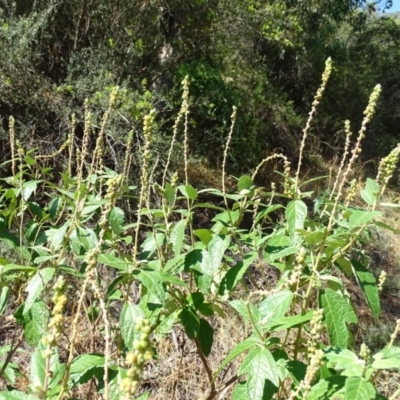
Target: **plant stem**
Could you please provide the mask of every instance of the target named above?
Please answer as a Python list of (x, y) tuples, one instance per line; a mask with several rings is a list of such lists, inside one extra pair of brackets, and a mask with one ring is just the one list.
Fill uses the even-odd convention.
[(214, 398), (216, 394), (216, 390), (215, 383), (213, 378), (213, 374), (209, 366), (206, 358), (201, 348), (201, 346), (198, 338), (197, 337), (194, 339), (197, 350), (197, 351), (202, 362), (208, 378), (210, 385), (210, 394), (208, 398)]

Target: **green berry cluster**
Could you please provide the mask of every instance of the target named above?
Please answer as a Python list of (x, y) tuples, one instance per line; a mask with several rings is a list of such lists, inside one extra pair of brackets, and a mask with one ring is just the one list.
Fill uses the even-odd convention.
[(138, 388), (145, 362), (149, 361), (153, 358), (154, 354), (151, 343), (150, 336), (151, 329), (150, 325), (150, 321), (146, 319), (138, 318), (134, 329), (140, 333), (139, 339), (135, 339), (133, 346), (134, 350), (127, 353), (126, 358), (126, 363), (130, 365), (130, 367), (127, 372), (127, 376), (121, 381), (120, 390), (122, 395), (121, 400), (130, 400)]

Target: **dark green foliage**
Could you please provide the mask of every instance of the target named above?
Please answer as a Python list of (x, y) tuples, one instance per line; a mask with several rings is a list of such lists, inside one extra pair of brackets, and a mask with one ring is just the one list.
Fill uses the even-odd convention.
[[(342, 148), (344, 139), (340, 134), (344, 119), (350, 119), (353, 126), (358, 125), (371, 88), (377, 83), (382, 83), (383, 94), (377, 119), (373, 122), (363, 155), (367, 159), (381, 156), (399, 140), (399, 52), (400, 26), (396, 20), (378, 12), (364, 1), (238, 1), (201, 0), (190, 2), (179, 0), (156, 1), (122, 0), (118, 2), (81, 0), (64, 1), (18, 1), (4, 0), (0, 8), (0, 47), (5, 50), (0, 62), (0, 115), (3, 119), (0, 139), (7, 155), (9, 147), (6, 133), (10, 114), (16, 118), (18, 136), (26, 143), (54, 152), (70, 133), (70, 118), (74, 112), (77, 116), (77, 142), (83, 133), (83, 102), (89, 98), (89, 107), (95, 116), (93, 122), (95, 132), (100, 123), (100, 116), (106, 107), (111, 90), (116, 84), (122, 89), (116, 115), (111, 118), (107, 132), (108, 151), (106, 163), (121, 170), (123, 143), (126, 132), (134, 128), (137, 143), (141, 142), (141, 113), (155, 106), (160, 133), (157, 138), (159, 154), (163, 157), (168, 146), (173, 121), (180, 104), (180, 84), (183, 76), (190, 75), (192, 100), (189, 126), (192, 157), (207, 161), (212, 166), (220, 166), (233, 104), (239, 109), (228, 162), (228, 172), (236, 174), (247, 170), (273, 150), (282, 150), (295, 161), (303, 126), (327, 56), (333, 58), (337, 71), (327, 90), (311, 132), (314, 137), (308, 146), (308, 162), (315, 166), (315, 156), (332, 157)], [(374, 7), (389, 8), (391, 1), (377, 1)], [(179, 164), (180, 156), (173, 156), (174, 163)]]

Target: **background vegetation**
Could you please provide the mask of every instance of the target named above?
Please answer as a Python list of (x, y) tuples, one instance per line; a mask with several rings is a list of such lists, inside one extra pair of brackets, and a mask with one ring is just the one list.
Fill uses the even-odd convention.
[[(295, 160), (303, 126), (326, 59), (330, 56), (335, 62), (336, 73), (326, 93), (319, 116), (315, 119), (308, 151), (308, 161), (315, 167), (324, 167), (323, 159), (335, 157), (344, 145), (343, 120), (348, 118), (355, 127), (360, 123), (363, 106), (376, 83), (382, 84), (382, 97), (364, 149), (364, 160), (377, 159), (399, 140), (399, 44), (400, 26), (397, 18), (381, 12), (391, 1), (381, 1), (366, 5), (365, 1), (260, 1), (172, 0), (122, 1), (61, 0), (11, 1), (5, 0), (1, 2), (0, 41), (4, 54), (0, 62), (0, 114), (3, 119), (3, 156), (6, 160), (10, 150), (7, 142), (8, 116), (13, 115), (23, 141), (53, 151), (64, 142), (69, 131), (69, 116), (76, 114), (78, 129), (82, 131), (84, 102), (88, 99), (87, 106), (95, 116), (106, 106), (112, 88), (118, 85), (124, 92), (117, 105), (119, 112), (105, 134), (109, 145), (108, 162), (110, 166), (121, 163), (122, 137), (133, 128), (137, 139), (143, 141), (139, 119), (142, 111), (157, 108), (158, 138), (160, 149), (168, 147), (173, 119), (180, 105), (180, 83), (184, 76), (190, 75), (193, 104), (189, 122), (190, 130), (191, 158), (197, 164), (219, 167), (232, 105), (239, 107), (228, 166), (230, 172), (238, 174), (257, 164), (271, 150), (283, 151)], [(242, 157), (244, 148), (249, 156)]]

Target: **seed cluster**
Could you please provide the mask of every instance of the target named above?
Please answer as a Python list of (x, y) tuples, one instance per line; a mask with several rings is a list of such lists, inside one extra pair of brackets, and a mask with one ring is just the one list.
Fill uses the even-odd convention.
[(371, 352), (367, 345), (364, 344), (366, 343), (362, 343), (360, 350), (360, 356), (363, 360), (367, 361), (369, 360), (371, 356)]
[(322, 318), (323, 320), (323, 309), (319, 309), (314, 311), (313, 316), (310, 322), (310, 335), (311, 337), (309, 341), (308, 350), (309, 355), (312, 355), (316, 353), (318, 343), (320, 342), (320, 336), (323, 329)]
[(387, 277), (387, 272), (385, 271), (381, 271), (379, 278), (378, 284), (378, 288), (379, 292), (381, 292), (386, 281)]
[(296, 264), (288, 280), (285, 282), (284, 287), (289, 288), (299, 283), (304, 267), (306, 252), (305, 248), (301, 247), (297, 256), (296, 257)]
[(49, 333), (43, 337), (42, 341), (44, 345), (49, 346), (48, 350), (45, 350), (43, 356), (47, 357), (52, 355), (52, 348), (56, 347), (57, 341), (60, 337), (62, 332), (63, 315), (63, 311), (65, 306), (67, 302), (67, 298), (65, 294), (65, 281), (63, 276), (60, 276), (53, 287), (54, 293), (52, 300), (54, 306), (52, 312), (52, 317), (48, 325)]
[(357, 194), (357, 180), (355, 179), (353, 179), (350, 183), (346, 196), (345, 201), (346, 206), (347, 206), (353, 201)]
[(396, 148), (391, 151), (391, 153), (380, 161), (376, 181), (381, 184), (387, 185), (389, 181), (393, 175), (397, 164), (399, 160), (400, 150), (400, 143)]
[(127, 370), (127, 376), (121, 381), (120, 390), (122, 395), (121, 400), (130, 400), (138, 388), (144, 365), (146, 361), (150, 361), (153, 357), (154, 353), (151, 344), (150, 338), (149, 338), (151, 329), (149, 320), (140, 318), (136, 321), (135, 330), (140, 333), (140, 337), (134, 341), (133, 346), (134, 350), (127, 353), (126, 358), (126, 363), (132, 366)]
[(316, 375), (320, 369), (324, 362), (325, 353), (321, 350), (317, 350), (313, 355), (307, 368), (305, 377), (300, 383), (296, 390), (297, 391), (292, 391), (288, 400), (298, 399), (301, 391), (302, 391), (302, 400), (306, 400), (311, 389), (311, 385)]
[(108, 225), (107, 219), (109, 214), (114, 206), (119, 196), (120, 190), (124, 177), (123, 175), (117, 175), (107, 180), (107, 191), (104, 199), (108, 201), (107, 202), (104, 209), (100, 220), (99, 225), (101, 229), (105, 231)]

